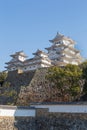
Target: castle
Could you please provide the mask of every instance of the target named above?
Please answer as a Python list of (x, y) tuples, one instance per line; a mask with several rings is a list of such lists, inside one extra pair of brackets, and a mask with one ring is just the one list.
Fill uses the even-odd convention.
[(53, 44), (50, 47), (46, 48), (45, 48), (48, 52), (46, 53), (38, 49), (34, 54), (33, 52), (34, 57), (30, 59), (27, 59), (27, 57), (23, 51), (16, 52), (16, 53), (11, 55), (12, 59), (8, 62), (6, 64), (8, 65), (4, 68), (7, 68), (7, 71), (22, 70), (23, 72), (26, 71), (31, 70), (35, 70), (39, 68), (55, 66), (56, 65), (61, 66), (65, 66), (66, 64), (70, 64), (79, 65), (82, 61), (83, 59), (81, 55), (79, 50), (75, 49), (75, 41), (70, 38), (63, 35), (59, 33), (57, 33), (55, 37), (51, 40), (48, 40)]

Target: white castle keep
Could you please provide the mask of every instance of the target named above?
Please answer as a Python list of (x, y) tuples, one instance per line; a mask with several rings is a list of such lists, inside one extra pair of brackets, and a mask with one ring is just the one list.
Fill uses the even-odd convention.
[(50, 67), (55, 65), (62, 66), (66, 66), (64, 65), (69, 64), (80, 65), (78, 64), (82, 63), (83, 59), (80, 54), (80, 51), (76, 49), (75, 49), (74, 45), (75, 47), (75, 41), (74, 41), (70, 38), (63, 35), (59, 33), (58, 32), (54, 39), (50, 40), (49, 41), (53, 44), (50, 47), (46, 48), (45, 48), (48, 52), (46, 53), (40, 50), (37, 50), (34, 54), (33, 52), (34, 57), (31, 59), (27, 59), (27, 57), (23, 51), (16, 52), (15, 54), (11, 55), (12, 59), (8, 62), (5, 64), (7, 64), (6, 69), (7, 67), (7, 71), (21, 70), (23, 71), (34, 70), (40, 68), (46, 67)]

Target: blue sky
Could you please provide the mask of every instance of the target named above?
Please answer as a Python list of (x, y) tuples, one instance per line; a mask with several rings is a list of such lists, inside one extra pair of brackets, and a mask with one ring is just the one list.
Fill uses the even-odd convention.
[(37, 49), (41, 49), (44, 50), (44, 48), (48, 47), (52, 44), (48, 41), (51, 39), (56, 35), (57, 31), (65, 35), (70, 37), (77, 42), (76, 48), (80, 50), (83, 57), (87, 58), (87, 8), (87, 0), (0, 0), (0, 71), (4, 70), (5, 62), (7, 62), (11, 59), (9, 55), (16, 52), (17, 51), (24, 50), (24, 51), (30, 58), (32, 57), (32, 53), (36, 51)]

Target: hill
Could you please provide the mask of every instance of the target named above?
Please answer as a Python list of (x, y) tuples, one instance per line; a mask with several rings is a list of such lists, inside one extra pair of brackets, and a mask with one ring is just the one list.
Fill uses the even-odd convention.
[(45, 76), (47, 71), (47, 69), (37, 69), (39, 70), (31, 71), (30, 71), (23, 73), (18, 74), (17, 71), (15, 71), (9, 72), (7, 77), (3, 85), (3, 88), (1, 85), (0, 90), (1, 91), (0, 98), (0, 104), (12, 104), (17, 105), (15, 104), (24, 105), (29, 104), (29, 103), (33, 101), (33, 102), (36, 101), (45, 101), (50, 94), (49, 95), (50, 91), (49, 88), (49, 84), (47, 80), (45, 80)]
[[(57, 85), (56, 82), (53, 82), (47, 78), (45, 77), (49, 74), (50, 79), (52, 74), (48, 73), (50, 69), (52, 72), (52, 68), (43, 68), (32, 71), (22, 72), (24, 73), (18, 73), (18, 71), (11, 71), (7, 73), (7, 76), (3, 83), (2, 81), (0, 87), (0, 104), (17, 105), (29, 105), (30, 102), (66, 102), (78, 100), (84, 100), (84, 95), (83, 97), (84, 93), (86, 98), (86, 93), (83, 92), (84, 88), (82, 83), (83, 79), (81, 75), (80, 82), (80, 86), (79, 87), (80, 89), (81, 87), (81, 91), (79, 91), (78, 87), (79, 86), (75, 87), (77, 85), (79, 85), (79, 84), (76, 83), (76, 85), (75, 84), (74, 81), (77, 82), (78, 80), (76, 69), (75, 72), (74, 71), (74, 69), (78, 68), (74, 66), (68, 66), (67, 72), (66, 69), (65, 67), (65, 75), (66, 76), (67, 76), (66, 73), (68, 74), (68, 78), (67, 80), (64, 76), (64, 72), (62, 75), (60, 75), (59, 70), (56, 70), (57, 73), (56, 74), (53, 72), (54, 75), (52, 80), (54, 81), (56, 79), (55, 75), (56, 77), (57, 75), (58, 87), (53, 87)], [(76, 74), (77, 80), (72, 74), (69, 69), (72, 69), (72, 73), (73, 72)], [(74, 97), (76, 97), (77, 98), (73, 98), (73, 97), (70, 92), (74, 92)], [(59, 89), (64, 90), (62, 91), (65, 93), (61, 94), (61, 92)], [(59, 84), (62, 83), (60, 88)], [(72, 83), (71, 85), (71, 80), (73, 80)], [(75, 86), (73, 88), (73, 85), (75, 85)], [(71, 79), (70, 77), (71, 74)], [(67, 88), (69, 88), (70, 86), (70, 89)], [(78, 91), (78, 93), (76, 92)], [(70, 67), (72, 68), (69, 68)], [(55, 68), (54, 69), (55, 71)], [(78, 71), (79, 73), (79, 70)], [(67, 87), (66, 86), (67, 84)], [(61, 88), (62, 86), (62, 89)], [(86, 91), (86, 88), (85, 89)]]

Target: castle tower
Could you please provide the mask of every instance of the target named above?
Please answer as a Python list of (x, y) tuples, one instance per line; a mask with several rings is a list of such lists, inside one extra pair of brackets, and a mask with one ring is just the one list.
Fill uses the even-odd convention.
[(32, 54), (35, 55), (34, 58), (35, 59), (39, 61), (41, 67), (50, 67), (51, 65), (51, 61), (48, 57), (48, 54), (38, 49), (35, 53)]
[(44, 52), (38, 49), (34, 54), (33, 52), (34, 57), (31, 59), (29, 59), (24, 62), (25, 68), (24, 72), (25, 71), (30, 70), (34, 70), (40, 68), (46, 67), (50, 67), (51, 65), (51, 61), (48, 57), (48, 55)]
[(81, 52), (76, 49), (75, 48), (75, 41), (68, 37), (66, 37), (63, 35), (59, 33), (57, 33), (57, 34), (52, 40), (48, 40), (52, 43), (52, 46), (47, 48), (44, 48), (48, 50), (48, 57), (52, 60), (54, 65), (65, 66), (63, 65), (69, 64), (73, 64), (77, 65), (81, 63), (83, 58), (81, 57), (80, 53)]
[(4, 64), (6, 64), (8, 65), (4, 68), (7, 68), (8, 71), (18, 70), (19, 69), (23, 69), (23, 65), (25, 64), (23, 64), (27, 57), (24, 53), (23, 51), (19, 51), (19, 52), (14, 53), (16, 54), (9, 55), (13, 58), (8, 62)]

